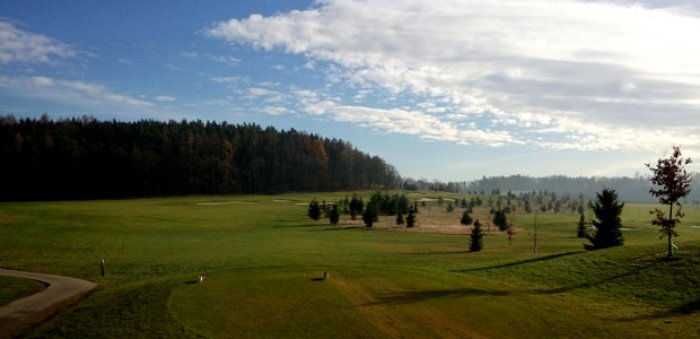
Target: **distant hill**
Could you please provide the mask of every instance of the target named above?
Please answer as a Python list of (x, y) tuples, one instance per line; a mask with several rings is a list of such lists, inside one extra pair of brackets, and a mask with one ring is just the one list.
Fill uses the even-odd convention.
[[(504, 195), (509, 191), (513, 193), (539, 191), (553, 192), (559, 194), (568, 193), (572, 195), (582, 194), (587, 198), (593, 198), (596, 192), (600, 192), (604, 188), (610, 188), (615, 189), (622, 201), (652, 203), (658, 200), (649, 194), (651, 184), (648, 177), (639, 176), (634, 178), (626, 177), (574, 177), (560, 176), (534, 177), (518, 175), (507, 176), (485, 177), (477, 181), (453, 184), (459, 192), (477, 191), (492, 192), (497, 190)], [(700, 175), (694, 173), (690, 195), (685, 199), (686, 203), (700, 203)]]
[(270, 193), (292, 191), (329, 191), (396, 188), (400, 180), (398, 172), (381, 158), (362, 152), (343, 140), (329, 139), (295, 130), (279, 131), (272, 127), (263, 128), (253, 124), (235, 124), (196, 121), (166, 122), (147, 120), (135, 122), (101, 121), (87, 117), (54, 121), (45, 116), (40, 119), (17, 119), (12, 116), (0, 116), (0, 200), (41, 200), (111, 198), (200, 194), (249, 193)]

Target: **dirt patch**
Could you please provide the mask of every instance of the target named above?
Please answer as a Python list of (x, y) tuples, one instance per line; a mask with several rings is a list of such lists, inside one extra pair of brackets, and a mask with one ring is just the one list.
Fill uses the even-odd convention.
[(247, 204), (254, 204), (257, 202), (251, 201), (226, 201), (224, 202), (200, 202), (196, 203), (197, 205), (204, 206), (215, 206), (226, 205)]

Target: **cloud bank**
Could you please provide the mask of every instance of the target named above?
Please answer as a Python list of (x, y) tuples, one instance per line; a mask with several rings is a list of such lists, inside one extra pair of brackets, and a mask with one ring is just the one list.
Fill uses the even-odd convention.
[[(397, 1), (323, 0), (310, 9), (267, 16), (256, 15), (212, 24), (205, 32), (210, 37), (263, 50), (302, 55), (312, 67), (304, 70), (319, 69), (319, 62), (328, 64), (327, 81), (355, 91), (355, 103), (347, 104), (348, 99), (299, 97), (299, 103), (307, 113), (375, 129), (458, 143), (478, 143), (496, 146), (523, 144), (553, 149), (602, 150), (667, 148), (671, 143), (700, 150), (700, 64), (700, 44), (695, 43), (700, 27), (698, 11), (685, 3), (666, 1), (653, 7), (645, 3), (573, 1), (490, 1), (450, 0), (437, 3), (417, 0)], [(380, 107), (365, 99), (366, 93), (379, 91), (391, 96), (416, 99), (396, 103), (396, 107)]]

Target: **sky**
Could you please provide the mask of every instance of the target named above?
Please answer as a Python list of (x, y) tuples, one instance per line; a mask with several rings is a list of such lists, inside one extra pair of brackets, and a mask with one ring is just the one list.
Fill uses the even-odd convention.
[[(360, 150), (382, 157), (404, 176), (447, 181), (475, 180), (484, 176), (512, 175), (629, 176), (649, 173), (644, 164), (670, 154), (674, 145), (680, 146), (685, 156), (700, 158), (700, 2), (687, 0), (586, 0), (471, 0), (185, 1), (26, 1), (0, 1), (0, 115), (38, 117), (45, 113), (55, 119), (88, 115), (103, 120), (194, 120), (258, 124), (287, 130), (292, 128), (350, 142)], [(700, 159), (688, 169), (699, 171)]]

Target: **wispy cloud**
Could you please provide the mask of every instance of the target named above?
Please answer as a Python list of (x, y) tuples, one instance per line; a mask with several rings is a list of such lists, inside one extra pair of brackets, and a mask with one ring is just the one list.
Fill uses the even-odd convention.
[(226, 64), (231, 66), (235, 66), (239, 64), (241, 61), (240, 59), (233, 56), (212, 55), (209, 55), (208, 58), (213, 61)]
[(19, 28), (13, 23), (0, 18), (0, 65), (12, 63), (47, 63), (58, 59), (76, 57), (79, 53), (65, 43), (43, 35), (26, 31)]
[[(700, 149), (700, 126), (694, 123), (700, 114), (700, 45), (695, 43), (700, 21), (696, 7), (674, 1), (640, 3), (629, 1), (494, 1), (454, 0), (441, 2), (376, 0), (372, 1), (324, 0), (311, 9), (267, 16), (258, 15), (216, 23), (208, 28), (207, 35), (235, 44), (246, 44), (258, 49), (303, 55), (312, 64), (319, 61), (331, 64), (335, 71), (326, 74), (329, 84), (345, 84), (358, 91), (352, 106), (337, 100), (319, 101), (305, 106), (310, 114), (331, 114), (335, 119), (396, 133), (414, 133), (445, 141), (484, 140), (493, 146), (522, 143), (553, 149), (657, 149), (660, 145), (679, 144)], [(405, 111), (399, 102), (394, 110), (363, 101), (367, 88), (382, 90), (393, 96), (405, 94), (441, 104)], [(417, 131), (407, 123), (398, 128), (392, 127), (398, 120), (439, 128)], [(457, 126), (469, 126), (470, 134), (450, 130)]]
[(154, 100), (157, 102), (165, 103), (166, 102), (171, 102), (176, 101), (176, 98), (171, 96), (161, 95), (154, 97)]
[(146, 108), (156, 106), (153, 102), (137, 98), (138, 97), (115, 92), (100, 84), (74, 80), (57, 79), (41, 76), (28, 77), (24, 76), (11, 77), (7, 76), (0, 76), (0, 88), (7, 92), (20, 96), (30, 97), (53, 100), (70, 104), (90, 106), (98, 106), (106, 104), (111, 105), (120, 105), (133, 108)]

